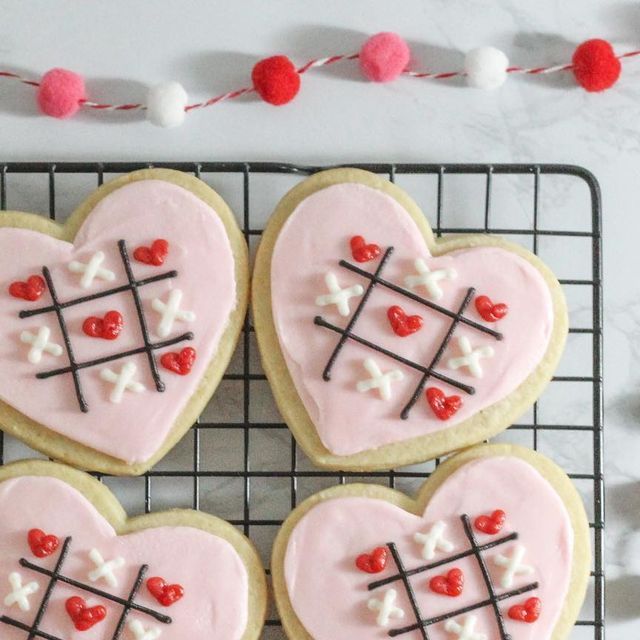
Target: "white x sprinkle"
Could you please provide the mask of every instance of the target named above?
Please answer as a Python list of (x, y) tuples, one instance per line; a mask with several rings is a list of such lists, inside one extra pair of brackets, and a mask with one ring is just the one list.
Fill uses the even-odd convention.
[(410, 289), (415, 289), (423, 285), (431, 298), (435, 300), (441, 299), (444, 293), (439, 284), (440, 281), (446, 279), (455, 279), (458, 273), (452, 268), (448, 268), (430, 271), (423, 259), (419, 258), (414, 261), (415, 268), (419, 274), (405, 277), (405, 286)]
[(156, 640), (161, 634), (160, 629), (156, 628), (152, 628), (146, 629), (140, 621), (136, 619), (130, 619), (128, 622), (128, 626), (131, 631), (135, 637), (136, 640)]
[(56, 357), (62, 356), (63, 348), (59, 345), (50, 341), (51, 330), (48, 327), (44, 326), (39, 328), (38, 333), (35, 335), (27, 331), (23, 331), (20, 336), (20, 342), (32, 345), (27, 356), (29, 362), (36, 364), (40, 362), (44, 352)]
[(383, 374), (376, 361), (371, 358), (367, 358), (363, 362), (364, 367), (371, 376), (371, 378), (359, 381), (357, 384), (357, 390), (360, 392), (366, 392), (373, 389), (378, 389), (380, 397), (384, 400), (390, 400), (392, 395), (391, 386), (392, 381), (401, 381), (404, 377), (403, 373), (398, 369), (393, 369)]
[(454, 545), (444, 537), (444, 532), (447, 526), (445, 522), (441, 521), (436, 521), (428, 533), (414, 533), (414, 541), (423, 545), (422, 556), (425, 560), (430, 560), (434, 558), (437, 550), (448, 553), (454, 550)]
[(101, 266), (105, 259), (105, 254), (101, 251), (97, 251), (91, 258), (87, 264), (75, 260), (68, 263), (68, 269), (72, 272), (82, 274), (80, 284), (82, 288), (87, 289), (91, 287), (95, 278), (99, 278), (110, 282), (115, 280), (115, 273)]
[(321, 295), (316, 298), (316, 305), (323, 306), (334, 304), (336, 305), (339, 313), (343, 316), (348, 316), (350, 312), (349, 301), (350, 298), (363, 295), (364, 289), (361, 285), (357, 284), (350, 287), (341, 288), (334, 273), (328, 271), (325, 277), (325, 281), (330, 293)]
[(461, 640), (487, 640), (486, 634), (475, 632), (475, 627), (477, 620), (476, 616), (471, 615), (466, 617), (463, 624), (461, 624), (452, 619), (448, 620), (445, 624), (445, 629), (448, 633), (456, 635)]
[(516, 575), (530, 575), (534, 573), (534, 568), (522, 562), (526, 553), (525, 547), (521, 545), (516, 545), (513, 550), (511, 557), (501, 554), (497, 554), (494, 558), (495, 565), (505, 568), (501, 581), (502, 588), (508, 588), (512, 587), (514, 583), (514, 579)]
[(396, 589), (388, 589), (385, 593), (382, 601), (374, 598), (369, 599), (367, 603), (368, 609), (374, 611), (379, 611), (375, 622), (380, 626), (385, 627), (389, 625), (390, 618), (396, 618), (400, 619), (404, 617), (405, 613), (401, 608), (395, 605), (397, 594)]
[(189, 311), (184, 311), (179, 308), (184, 293), (179, 289), (172, 289), (166, 303), (156, 297), (152, 302), (152, 309), (162, 315), (156, 332), (159, 337), (164, 338), (170, 334), (176, 321), (189, 322), (193, 322), (196, 318), (195, 312)]
[(108, 368), (102, 369), (100, 372), (101, 379), (115, 385), (110, 395), (110, 401), (114, 403), (121, 403), (125, 391), (131, 391), (135, 393), (143, 393), (147, 388), (141, 383), (133, 379), (138, 369), (133, 362), (128, 362), (122, 366), (119, 374)]
[(101, 579), (104, 579), (108, 585), (114, 588), (118, 586), (118, 582), (114, 572), (118, 569), (124, 566), (125, 562), (124, 558), (118, 557), (109, 561), (105, 561), (99, 551), (95, 548), (90, 550), (89, 557), (97, 567), (88, 574), (88, 579), (92, 582), (96, 582)]
[(29, 596), (38, 591), (39, 585), (35, 582), (30, 582), (23, 586), (22, 582), (22, 578), (20, 574), (16, 572), (12, 572), (8, 577), (8, 578), (12, 591), (5, 597), (4, 602), (5, 606), (9, 607), (15, 604), (23, 611), (29, 611), (30, 607)]
[(470, 342), (467, 337), (462, 336), (458, 338), (458, 346), (463, 355), (461, 356), (449, 359), (448, 364), (449, 368), (456, 370), (456, 369), (467, 366), (472, 376), (479, 378), (483, 377), (483, 371), (479, 361), (483, 358), (489, 358), (494, 356), (494, 350), (491, 346), (486, 345), (474, 350)]

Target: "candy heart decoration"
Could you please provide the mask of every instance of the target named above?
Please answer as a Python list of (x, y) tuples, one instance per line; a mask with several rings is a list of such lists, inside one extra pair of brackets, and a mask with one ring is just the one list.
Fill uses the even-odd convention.
[(11, 296), (33, 302), (38, 300), (46, 290), (46, 283), (42, 277), (35, 275), (30, 277), (25, 281), (17, 281), (12, 283), (9, 287), (9, 292)]
[(97, 605), (89, 607), (84, 599), (78, 596), (73, 596), (66, 601), (65, 606), (67, 612), (74, 624), (75, 628), (79, 631), (85, 631), (91, 628), (98, 623), (104, 620), (107, 614), (106, 608), (101, 605)]
[[(1, 421), (0, 427), (52, 458), (104, 473), (135, 475), (143, 473), (175, 445), (207, 403), (222, 376), (242, 326), (248, 293), (247, 247), (233, 215), (221, 198), (201, 181), (180, 172), (145, 169), (104, 185), (72, 215), (67, 225), (57, 227), (46, 218), (4, 211), (0, 224), (0, 413), (11, 412), (12, 419)], [(168, 352), (177, 354), (168, 369), (161, 364), (161, 357)]]
[(508, 615), (510, 619), (532, 624), (538, 620), (541, 614), (542, 606), (540, 599), (534, 597), (528, 599), (522, 604), (517, 604), (510, 607), (508, 611)]
[(362, 236), (353, 236), (350, 241), (351, 252), (354, 259), (358, 262), (368, 262), (373, 260), (379, 256), (381, 250), (379, 245), (373, 243), (367, 244), (365, 240)]
[(442, 390), (436, 387), (429, 387), (426, 391), (427, 402), (436, 416), (441, 420), (447, 420), (456, 414), (462, 405), (461, 397), (457, 395), (446, 396)]
[(82, 325), (84, 333), (88, 336), (108, 340), (115, 340), (120, 334), (124, 325), (124, 321), (122, 315), (117, 311), (109, 311), (101, 318), (93, 316), (86, 319)]
[[(514, 640), (557, 640), (568, 637), (582, 604), (590, 573), (589, 525), (579, 497), (569, 478), (552, 462), (535, 452), (510, 445), (494, 445), (471, 448), (441, 464), (421, 488), (416, 502), (397, 492), (377, 485), (344, 485), (325, 489), (303, 502), (286, 520), (275, 541), (271, 564), (275, 596), (287, 637), (320, 640), (365, 640), (388, 637), (420, 638), (418, 619), (425, 621), (428, 640), (452, 640), (452, 629), (471, 629), (491, 640), (506, 636)], [(476, 514), (489, 513), (497, 500), (509, 517), (509, 530), (490, 538), (477, 534), (473, 524)], [(385, 571), (375, 574), (361, 568), (362, 549), (387, 550)], [(523, 561), (534, 570), (530, 574), (496, 562), (502, 555), (512, 558), (516, 548), (526, 549)], [(434, 553), (424, 557), (425, 538), (430, 537)], [(513, 581), (509, 587), (502, 586), (505, 573), (515, 571)], [(489, 594), (490, 587), (497, 600), (494, 607)], [(533, 599), (544, 603), (543, 607), (534, 606)]]
[(43, 558), (49, 556), (57, 550), (59, 546), (59, 541), (58, 537), (52, 534), (47, 534), (39, 529), (31, 529), (28, 533), (28, 543), (31, 550), (34, 555), (39, 558)]
[(163, 367), (168, 370), (183, 376), (190, 373), (197, 356), (196, 350), (190, 347), (186, 347), (179, 352), (169, 352), (162, 355), (160, 360)]
[[(212, 516), (187, 510), (176, 510), (128, 519), (110, 490), (88, 475), (56, 463), (32, 460), (9, 465), (0, 469), (0, 637), (4, 640), (24, 640), (36, 619), (46, 638), (112, 640), (123, 615), (123, 608), (134, 588), (134, 606), (126, 612), (121, 640), (135, 640), (134, 626), (151, 631), (152, 636), (164, 640), (259, 640), (266, 607), (266, 583), (262, 563), (253, 546), (235, 527)], [(57, 531), (60, 544), (47, 546), (47, 557), (35, 552), (47, 542), (46, 531)], [(44, 597), (48, 602), (43, 619), (36, 616)], [(55, 569), (59, 578), (52, 583), (50, 573)]]
[(369, 554), (362, 554), (357, 557), (356, 562), (358, 569), (367, 573), (380, 573), (386, 568), (388, 553), (386, 547), (377, 547)]
[(489, 515), (482, 515), (477, 517), (474, 522), (474, 526), (479, 531), (491, 535), (495, 535), (501, 531), (506, 520), (506, 515), (504, 511), (500, 510), (495, 510)]
[(423, 325), (423, 320), (421, 316), (417, 315), (408, 316), (400, 306), (394, 305), (387, 310), (387, 316), (393, 330), (399, 337), (406, 337), (420, 330)]
[(142, 263), (157, 266), (163, 265), (169, 253), (169, 242), (163, 239), (156, 239), (150, 247), (142, 246), (136, 248), (133, 255), (135, 260)]
[[(566, 307), (560, 285), (536, 256), (501, 239), (481, 235), (435, 239), (421, 211), (400, 188), (378, 176), (354, 169), (338, 169), (319, 173), (301, 183), (283, 198), (262, 236), (256, 260), (253, 282), (253, 309), (262, 362), (281, 413), (306, 454), (320, 467), (358, 471), (385, 469), (420, 462), (487, 439), (514, 423), (538, 397), (557, 365), (568, 330)], [(358, 393), (363, 363), (374, 359), (381, 372), (399, 371), (384, 403), (374, 393)], [(491, 322), (479, 316), (474, 304), (477, 292), (490, 292), (497, 304), (490, 301)], [(438, 387), (445, 399), (424, 403), (424, 394), (429, 387)], [(417, 314), (425, 326), (420, 330)]]
[(147, 587), (149, 591), (163, 607), (168, 607), (179, 601), (184, 595), (184, 588), (178, 584), (167, 584), (163, 578), (159, 577), (152, 577), (147, 580)]
[(508, 312), (508, 306), (503, 303), (498, 303), (494, 304), (490, 298), (484, 294), (475, 298), (475, 307), (480, 316), (487, 322), (495, 322), (505, 317)]
[(441, 575), (433, 577), (429, 582), (429, 588), (435, 593), (452, 597), (457, 597), (462, 594), (464, 585), (464, 573), (459, 569), (455, 568), (448, 571), (447, 575)]

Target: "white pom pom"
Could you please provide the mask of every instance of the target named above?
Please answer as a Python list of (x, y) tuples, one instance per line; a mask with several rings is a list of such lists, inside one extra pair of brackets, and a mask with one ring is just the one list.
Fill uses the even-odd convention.
[(185, 116), (185, 107), (187, 104), (188, 98), (187, 94), (182, 85), (177, 82), (165, 82), (150, 88), (147, 97), (147, 119), (154, 125), (167, 128), (179, 126), (183, 123)]
[(467, 78), (467, 82), (470, 86), (488, 90), (495, 89), (501, 86), (505, 81), (507, 77), (507, 70), (509, 63), (507, 56), (501, 51), (493, 47), (485, 46), (469, 51), (466, 56), (465, 61), (465, 70)]

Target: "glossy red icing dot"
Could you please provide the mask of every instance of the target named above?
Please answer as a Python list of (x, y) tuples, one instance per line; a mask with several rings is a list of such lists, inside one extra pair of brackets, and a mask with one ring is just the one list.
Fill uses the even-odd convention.
[(164, 607), (169, 607), (182, 598), (184, 594), (184, 588), (179, 584), (167, 584), (163, 578), (159, 577), (152, 577), (147, 580), (147, 588), (153, 597)]
[(446, 396), (442, 390), (436, 387), (430, 387), (426, 389), (425, 394), (429, 405), (436, 417), (444, 421), (450, 419), (459, 410), (462, 405), (462, 399), (457, 395)]
[(401, 337), (406, 337), (420, 330), (423, 325), (423, 318), (418, 315), (407, 315), (403, 308), (397, 305), (388, 307), (387, 316), (391, 326), (395, 334)]
[(30, 549), (35, 556), (39, 558), (44, 558), (49, 556), (57, 550), (59, 546), (59, 538), (52, 534), (47, 534), (40, 529), (34, 528), (29, 531), (27, 536)]
[(124, 321), (122, 315), (117, 311), (112, 310), (106, 313), (103, 318), (92, 316), (85, 319), (82, 327), (84, 333), (88, 336), (96, 338), (101, 338), (107, 340), (115, 340), (120, 334), (124, 325)]
[(373, 243), (367, 243), (363, 237), (359, 235), (351, 237), (350, 246), (353, 258), (358, 262), (367, 262), (373, 260), (379, 256), (381, 252), (380, 246)]
[(475, 307), (480, 316), (487, 322), (495, 322), (505, 317), (508, 312), (508, 306), (504, 303), (494, 303), (487, 295), (482, 295), (475, 298)]
[(43, 278), (37, 275), (34, 275), (29, 277), (26, 281), (18, 281), (11, 283), (8, 290), (10, 295), (14, 297), (26, 300), (31, 302), (36, 301), (40, 298), (46, 289), (46, 284)]
[(542, 609), (542, 604), (540, 599), (536, 597), (532, 597), (521, 604), (516, 604), (510, 607), (508, 611), (508, 616), (513, 620), (528, 623), (533, 623), (538, 620)]
[(139, 262), (155, 266), (162, 266), (169, 253), (170, 246), (168, 241), (164, 239), (157, 239), (149, 246), (141, 246), (136, 248), (133, 254), (134, 259)]
[(451, 597), (457, 597), (462, 594), (464, 585), (464, 576), (462, 571), (457, 568), (453, 568), (446, 574), (433, 577), (429, 582), (429, 587), (433, 592)]
[(186, 347), (179, 352), (168, 352), (163, 354), (160, 359), (161, 365), (166, 369), (180, 375), (185, 375), (189, 374), (196, 359), (197, 353), (195, 349), (190, 347)]
[(105, 618), (107, 612), (105, 607), (101, 605), (97, 605), (92, 607), (88, 607), (85, 600), (81, 597), (75, 596), (66, 600), (65, 607), (67, 612), (74, 624), (75, 628), (79, 631), (85, 631), (91, 628)]
[(370, 554), (365, 553), (358, 556), (355, 562), (357, 568), (362, 571), (368, 573), (380, 573), (385, 569), (387, 562), (388, 552), (386, 547), (377, 547)]
[(475, 528), (479, 531), (490, 535), (494, 535), (500, 532), (502, 529), (506, 520), (506, 513), (502, 510), (495, 510), (489, 515), (481, 515), (476, 518), (474, 522)]

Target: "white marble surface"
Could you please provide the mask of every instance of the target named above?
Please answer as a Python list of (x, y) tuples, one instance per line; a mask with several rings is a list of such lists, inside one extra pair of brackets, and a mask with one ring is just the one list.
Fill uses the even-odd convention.
[[(31, 88), (0, 80), (0, 160), (112, 160), (247, 159), (332, 163), (358, 161), (561, 162), (580, 164), (596, 173), (604, 194), (605, 352), (608, 512), (607, 541), (609, 638), (632, 638), (640, 635), (640, 435), (638, 428), (640, 372), (634, 362), (640, 355), (640, 285), (636, 273), (640, 148), (640, 60), (627, 62), (620, 85), (604, 95), (589, 95), (574, 87), (567, 74), (546, 78), (513, 78), (499, 92), (483, 93), (466, 89), (457, 82), (441, 83), (405, 80), (383, 87), (362, 83), (350, 64), (307, 76), (297, 102), (278, 110), (249, 99), (190, 115), (182, 128), (169, 131), (157, 130), (135, 116), (84, 114), (67, 123), (36, 117)], [(65, 66), (86, 74), (91, 96), (97, 100), (141, 100), (145, 83), (178, 78), (194, 98), (203, 98), (244, 84), (251, 65), (261, 56), (283, 50), (299, 61), (328, 54), (354, 52), (366, 33), (395, 29), (408, 39), (423, 66), (446, 70), (459, 67), (465, 50), (484, 43), (499, 46), (520, 66), (568, 61), (575, 44), (593, 35), (610, 38), (622, 49), (638, 48), (640, 28), (640, 4), (631, 1), (589, 0), (486, 1), (482, 0), (395, 0), (249, 1), (230, 3), (202, 1), (69, 0), (0, 0), (0, 65), (33, 76), (54, 65)], [(37, 209), (45, 196), (26, 188), (22, 195)], [(562, 408), (577, 419), (581, 405), (576, 399)], [(559, 215), (572, 215), (562, 209), (561, 192), (556, 192)], [(229, 439), (228, 458), (238, 453)], [(471, 210), (460, 197), (460, 210)], [(513, 216), (526, 215), (516, 207)], [(75, 195), (70, 187), (69, 205)]]

